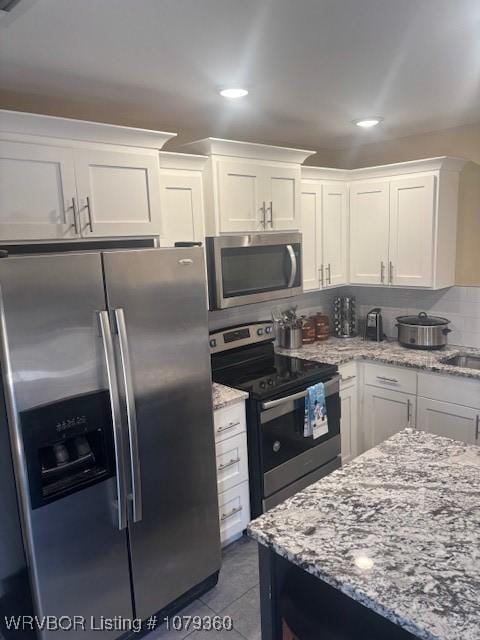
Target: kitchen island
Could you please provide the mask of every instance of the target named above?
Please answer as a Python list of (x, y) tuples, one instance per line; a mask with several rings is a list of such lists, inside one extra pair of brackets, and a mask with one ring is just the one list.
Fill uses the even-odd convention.
[[(348, 614), (350, 621), (367, 613), (404, 634), (395, 637), (420, 638), (427, 640), (479, 640), (480, 634), (480, 448), (408, 428), (399, 433), (250, 523), (248, 534), (259, 542), (260, 558), (263, 640), (277, 640), (282, 637), (281, 626), (283, 592), (291, 574), (296, 571), (309, 579), (315, 594), (316, 584), (324, 590), (317, 607), (320, 621), (324, 614), (331, 626), (338, 597), (337, 610), (343, 611), (351, 605)], [(306, 592), (296, 594), (302, 600), (308, 600)], [(325, 637), (354, 637), (340, 634)], [(386, 630), (384, 637), (394, 637)]]

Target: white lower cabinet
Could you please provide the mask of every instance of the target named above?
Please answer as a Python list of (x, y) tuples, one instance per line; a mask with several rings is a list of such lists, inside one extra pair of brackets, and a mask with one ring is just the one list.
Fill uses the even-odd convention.
[(341, 435), (341, 454), (342, 464), (345, 464), (358, 455), (358, 413), (359, 405), (358, 400), (357, 367), (356, 363), (349, 363), (339, 367), (340, 381), (341, 421), (340, 427)]
[(362, 439), (362, 451), (377, 445), (406, 427), (415, 427), (416, 403), (416, 396), (387, 389), (365, 386), (364, 391), (364, 403)]
[(462, 441), (469, 444), (479, 444), (480, 414), (480, 410), (451, 403), (420, 397), (418, 400), (418, 427), (427, 432), (446, 437)]
[(246, 430), (245, 403), (242, 401), (214, 411), (215, 438), (220, 531), (222, 545), (224, 546), (241, 536), (250, 520), (248, 460)]

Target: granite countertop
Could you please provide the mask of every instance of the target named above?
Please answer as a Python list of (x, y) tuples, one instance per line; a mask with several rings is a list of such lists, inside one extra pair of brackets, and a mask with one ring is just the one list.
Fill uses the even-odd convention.
[(347, 595), (424, 640), (479, 640), (480, 634), (480, 448), (423, 432), (405, 429), (250, 523), (248, 530), (251, 537)]
[(411, 349), (402, 346), (396, 341), (372, 342), (357, 338), (340, 339), (332, 337), (326, 342), (307, 345), (295, 350), (277, 349), (277, 353), (326, 363), (339, 365), (354, 360), (371, 360), (392, 365), (401, 366), (466, 377), (480, 380), (480, 370), (465, 368), (445, 364), (441, 361), (462, 352), (466, 352), (480, 355), (479, 349), (449, 345), (440, 350), (432, 350), (434, 351)]
[(214, 410), (222, 408), (246, 399), (248, 397), (248, 393), (240, 390), (228, 387), (218, 383), (212, 383), (213, 406)]

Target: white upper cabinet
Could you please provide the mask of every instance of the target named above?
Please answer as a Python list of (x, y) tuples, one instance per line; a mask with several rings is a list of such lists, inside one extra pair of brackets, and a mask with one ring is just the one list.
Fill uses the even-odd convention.
[(300, 226), (300, 183), (301, 179), (300, 166), (303, 161), (315, 152), (303, 150), (210, 138), (183, 145), (185, 149), (190, 152), (205, 154), (209, 157), (204, 174), (206, 213), (206, 235), (217, 235), (225, 233), (285, 231), (298, 230)]
[(73, 151), (64, 148), (14, 142), (0, 142), (0, 239), (13, 241), (41, 239), (71, 239), (79, 236), (79, 228), (75, 205), (76, 191)]
[(160, 231), (160, 202), (158, 153), (149, 150), (139, 153), (85, 149), (75, 151), (75, 169), (77, 181), (78, 205), (82, 237), (141, 235), (158, 235)]
[(314, 167), (304, 167), (302, 171), (301, 194), (301, 220), (304, 282), (303, 283), (304, 290), (310, 290), (343, 285), (348, 282), (348, 185), (341, 181), (328, 182), (324, 179), (343, 176), (343, 172), (332, 169), (318, 169)]
[(348, 187), (344, 184), (338, 183), (322, 185), (323, 255), (324, 275), (326, 286), (338, 286), (348, 283)]
[(389, 283), (394, 285), (430, 287), (433, 285), (433, 264), (435, 205), (435, 175), (394, 179), (390, 183), (390, 226), (389, 249)]
[(261, 200), (262, 192), (262, 167), (253, 163), (248, 163), (225, 161), (221, 161), (217, 163), (218, 195), (218, 200), (220, 219), (220, 231), (225, 232), (253, 232), (265, 229), (266, 220), (265, 199)]
[(389, 228), (389, 183), (361, 182), (351, 183), (350, 192), (350, 283), (372, 284), (376, 285), (386, 283), (387, 279)]
[(183, 241), (204, 242), (204, 209), (203, 198), (202, 171), (207, 159), (207, 157), (184, 154), (160, 152), (160, 174), (161, 224), (161, 246), (173, 246), (176, 241)]
[(300, 186), (301, 176), (299, 167), (264, 166), (262, 185), (265, 190), (266, 214), (266, 230), (298, 230), (300, 225)]
[(161, 227), (159, 169), (158, 151), (173, 134), (97, 123), (8, 111), (0, 111), (0, 236), (3, 241), (47, 240), (113, 236), (159, 235)]
[(320, 267), (322, 263), (322, 255), (321, 192), (321, 186), (304, 182), (303, 181), (301, 195), (302, 223), (302, 246), (303, 268), (303, 287), (304, 291), (315, 290), (322, 286), (320, 271)]

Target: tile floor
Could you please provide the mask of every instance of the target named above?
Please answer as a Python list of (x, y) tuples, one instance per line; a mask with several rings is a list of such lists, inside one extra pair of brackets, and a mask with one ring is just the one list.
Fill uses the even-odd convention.
[(146, 636), (144, 640), (182, 640), (187, 637), (192, 640), (261, 640), (258, 562), (257, 542), (244, 537), (225, 549), (223, 555), (223, 562), (217, 586), (184, 609), (178, 615), (201, 616), (213, 616), (218, 614), (231, 617), (233, 621), (233, 631), (177, 631), (161, 628)]

